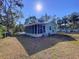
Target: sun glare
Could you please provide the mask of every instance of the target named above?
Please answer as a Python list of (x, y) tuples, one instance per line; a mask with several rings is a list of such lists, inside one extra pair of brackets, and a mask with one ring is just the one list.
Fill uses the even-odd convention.
[(42, 9), (43, 7), (41, 3), (37, 3), (36, 6), (36, 11), (38, 12), (42, 11)]

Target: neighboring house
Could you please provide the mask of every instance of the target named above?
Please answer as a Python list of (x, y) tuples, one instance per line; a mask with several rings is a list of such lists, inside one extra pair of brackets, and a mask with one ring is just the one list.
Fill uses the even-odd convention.
[[(31, 17), (31, 18), (32, 19), (28, 18), (29, 21), (25, 24), (25, 30), (26, 34), (31, 36), (34, 37), (39, 37), (49, 35), (57, 33), (56, 32), (56, 26), (57, 28), (55, 21), (56, 20), (52, 17), (50, 17), (46, 15), (41, 18), (40, 19), (40, 20), (37, 19), (33, 21), (31, 20), (35, 19)], [(38, 21), (37, 22), (37, 20), (38, 20)], [(32, 22), (31, 23), (31, 21), (32, 21)]]

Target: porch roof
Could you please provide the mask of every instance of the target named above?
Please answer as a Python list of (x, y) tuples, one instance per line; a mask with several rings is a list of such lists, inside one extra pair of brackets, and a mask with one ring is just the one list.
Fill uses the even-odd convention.
[(40, 22), (32, 23), (26, 24), (23, 26), (30, 26), (38, 24), (46, 24), (52, 22), (52, 19), (50, 19), (44, 22)]

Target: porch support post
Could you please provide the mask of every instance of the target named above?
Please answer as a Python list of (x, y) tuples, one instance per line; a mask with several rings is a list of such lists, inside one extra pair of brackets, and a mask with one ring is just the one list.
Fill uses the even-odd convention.
[(41, 35), (43, 32), (43, 25), (41, 24), (40, 26), (41, 30)]
[(33, 25), (34, 29), (33, 27), (34, 33), (32, 34), (35, 34), (35, 25)]
[(38, 23), (37, 25), (37, 35), (38, 33)]

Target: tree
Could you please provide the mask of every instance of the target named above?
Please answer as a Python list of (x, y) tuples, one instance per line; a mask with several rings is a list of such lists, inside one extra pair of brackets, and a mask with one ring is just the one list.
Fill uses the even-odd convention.
[(14, 33), (19, 32), (23, 32), (24, 31), (24, 27), (23, 24), (19, 23), (20, 24), (17, 24), (14, 30)]
[(22, 1), (23, 0), (0, 0), (0, 18), (1, 24), (7, 27), (7, 31), (10, 31), (8, 30), (15, 27), (15, 23), (16, 19), (20, 19), (18, 18), (22, 17), (22, 14), (21, 10), (23, 6)]
[(67, 33), (68, 25), (69, 25), (68, 22), (68, 18), (69, 17), (65, 16), (63, 17), (62, 18), (63, 28), (64, 28)]
[(58, 28), (61, 32), (62, 28), (62, 22), (63, 24), (62, 19), (58, 18), (57, 23)]
[(77, 28), (78, 27), (78, 23), (77, 23), (79, 20), (79, 13), (75, 12), (74, 12), (70, 15), (70, 19), (69, 20), (71, 24), (71, 26), (73, 30)]
[(25, 24), (32, 23), (36, 23), (37, 21), (37, 20), (36, 16), (30, 16), (32, 17), (28, 17), (26, 20), (25, 18)]
[(4, 37), (3, 36), (4, 31), (6, 31), (6, 27), (0, 24), (0, 38)]

